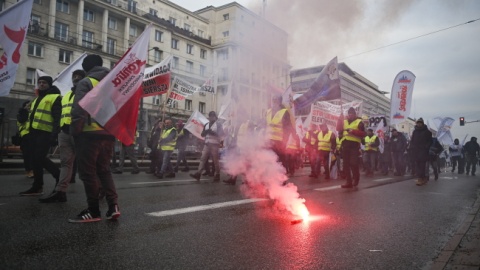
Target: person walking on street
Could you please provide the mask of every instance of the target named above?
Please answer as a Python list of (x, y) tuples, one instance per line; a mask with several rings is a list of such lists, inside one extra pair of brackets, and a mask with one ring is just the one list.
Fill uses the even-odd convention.
[(188, 130), (184, 129), (184, 124), (182, 120), (178, 120), (176, 126), (177, 124), (177, 137), (176, 146), (178, 150), (176, 166), (175, 167), (175, 172), (178, 172), (181, 163), (183, 162), (184, 167), (183, 172), (188, 172), (189, 170), (188, 163), (186, 159), (186, 148), (188, 144), (189, 140), (189, 134)]
[(171, 119), (166, 119), (164, 124), (164, 128), (161, 134), (159, 144), (163, 159), (162, 164), (160, 171), (157, 175), (158, 179), (163, 179), (164, 176), (170, 178), (174, 178), (175, 174), (173, 168), (171, 164), (171, 157), (176, 145), (177, 132), (173, 124)]
[(419, 118), (416, 122), (416, 125), (414, 130), (412, 136), (410, 143), (410, 148), (411, 156), (413, 160), (417, 177), (416, 185), (420, 186), (426, 184), (428, 181), (426, 171), (426, 165), (429, 158), (429, 150), (431, 146), (432, 142), (432, 134), (424, 123), (423, 119)]
[(28, 122), (29, 114), (29, 110), (31, 105), (31, 101), (25, 101), (22, 105), (18, 112), (17, 117), (17, 122), (18, 132), (21, 139), (20, 148), (22, 152), (22, 156), (24, 161), (24, 166), (27, 178), (34, 178), (33, 169), (33, 160), (31, 150), (34, 146), (30, 143), (32, 141), (29, 129), (29, 120)]
[(319, 131), (316, 124), (310, 124), (310, 128), (305, 134), (303, 139), (302, 137), (302, 140), (305, 144), (305, 152), (306, 150), (308, 156), (311, 169), (311, 172), (309, 176), (310, 177), (316, 178), (317, 176), (317, 169), (318, 147), (318, 135)]
[[(129, 160), (130, 159), (133, 170), (132, 169), (131, 174), (138, 174), (140, 171), (137, 161), (137, 158), (135, 154), (135, 142), (127, 146), (128, 145), (122, 143), (121, 148), (119, 163), (119, 165), (116, 169), (112, 171), (112, 173), (117, 174), (122, 174), (123, 172), (124, 167), (126, 158), (128, 156)], [(138, 137), (137, 135), (136, 133), (136, 137)]]
[(21, 196), (34, 196), (43, 194), (43, 183), (44, 185), (43, 172), (44, 168), (52, 174), (58, 184), (60, 173), (60, 169), (47, 156), (50, 147), (57, 145), (58, 135), (62, 108), (60, 90), (55, 86), (53, 86), (53, 81), (52, 77), (46, 76), (38, 77), (38, 97), (32, 102), (28, 122), (30, 138), (31, 138), (31, 150), (30, 154), (33, 160), (33, 167), (34, 181), (32, 187), (25, 191), (20, 193)]
[(396, 129), (392, 129), (392, 134), (390, 142), (391, 152), (393, 164), (395, 171), (394, 176), (402, 176), (404, 175), (406, 170), (405, 157), (405, 151), (407, 147), (407, 141), (405, 137), (402, 133), (399, 133)]
[(367, 136), (365, 136), (362, 140), (362, 144), (365, 146), (363, 156), (364, 161), (364, 165), (366, 169), (366, 176), (372, 176), (374, 175), (375, 167), (376, 162), (380, 144), (380, 141), (378, 137), (373, 133), (373, 129), (369, 128), (367, 131)]
[(205, 123), (201, 136), (205, 138), (205, 143), (202, 152), (200, 163), (198, 170), (194, 174), (190, 174), (190, 176), (198, 181), (200, 181), (201, 174), (207, 164), (207, 158), (211, 155), (215, 168), (215, 173), (213, 181), (218, 183), (220, 180), (220, 173), (219, 150), (222, 139), (225, 135), (222, 124), (217, 121), (217, 117), (216, 112), (212, 111), (208, 113), (209, 121), (206, 125)]
[(438, 180), (439, 175), (440, 171), (439, 162), (439, 156), (444, 150), (443, 146), (440, 143), (437, 138), (433, 137), (432, 139), (432, 143), (429, 150), (429, 163), (432, 167), (434, 174), (435, 180)]
[(449, 151), (452, 168), (451, 172), (454, 172), (458, 164), (458, 171), (460, 174), (460, 159), (462, 154), (462, 150), (463, 146), (459, 143), (459, 139), (457, 138), (456, 137), (453, 144), (449, 146)]
[(317, 174), (319, 178), (321, 174), (321, 168), (323, 165), (325, 172), (325, 180), (330, 180), (330, 163), (329, 165), (330, 153), (334, 152), (336, 148), (336, 135), (331, 131), (330, 131), (325, 123), (320, 124), (320, 131), (317, 136), (318, 146)]
[[(104, 78), (110, 70), (102, 66), (104, 60), (98, 55), (90, 54), (85, 57), (82, 64), (87, 77), (78, 82), (72, 107), (72, 121), (70, 127), (70, 134), (74, 136), (75, 150), (79, 177), (83, 182), (87, 200), (88, 208), (80, 212), (76, 217), (69, 219), (69, 222), (74, 223), (96, 222), (101, 220), (101, 214), (99, 205), (100, 187), (105, 195), (108, 206), (108, 210), (106, 216), (106, 220), (115, 220), (119, 218), (121, 213), (118, 206), (118, 198), (110, 167), (110, 161), (112, 157), (115, 140), (114, 136), (109, 133), (101, 126), (78, 104), (80, 100)], [(108, 92), (111, 89), (101, 89)]]
[(466, 168), (466, 175), (469, 175), (470, 171), (472, 176), (475, 176), (476, 168), (476, 166), (478, 162), (478, 158), (480, 155), (480, 147), (478, 143), (477, 142), (477, 138), (475, 137), (471, 137), (471, 140), (465, 144), (464, 148), (465, 152)]
[(152, 129), (150, 133), (150, 136), (148, 140), (147, 145), (151, 150), (150, 155), (150, 159), (151, 161), (149, 169), (146, 174), (153, 174), (157, 176), (161, 168), (162, 161), (162, 157), (161, 152), (158, 146), (158, 142), (159, 142), (163, 126), (163, 122), (160, 120), (158, 120)]
[(350, 107), (348, 110), (348, 114), (347, 119), (343, 119), (343, 113), (341, 116), (337, 124), (337, 130), (339, 134), (343, 134), (342, 153), (344, 173), (346, 177), (346, 183), (340, 186), (343, 188), (351, 188), (357, 186), (360, 180), (359, 157), (360, 147), (362, 138), (366, 135), (364, 124), (361, 118), (358, 117), (354, 108)]
[(55, 191), (45, 198), (38, 199), (43, 203), (64, 202), (67, 202), (66, 192), (72, 178), (74, 168), (75, 154), (74, 138), (69, 134), (71, 121), (71, 111), (77, 84), (81, 79), (85, 78), (85, 72), (82, 70), (75, 70), (72, 75), (73, 88), (64, 95), (61, 101), (62, 107), (62, 111), (60, 123), (60, 127), (61, 131), (58, 135), (58, 140), (60, 156), (60, 179), (54, 190)]

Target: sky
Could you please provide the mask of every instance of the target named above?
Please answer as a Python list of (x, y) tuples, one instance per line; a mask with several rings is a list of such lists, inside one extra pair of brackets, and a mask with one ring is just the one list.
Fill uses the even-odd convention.
[[(286, 31), (289, 35), (288, 61), (294, 69), (323, 65), (337, 55), (339, 62), (344, 62), (352, 69), (377, 85), (381, 91), (391, 92), (394, 77), (402, 70), (409, 70), (416, 75), (410, 118), (432, 119), (437, 116), (454, 118), (455, 122), (451, 130), (453, 137), (462, 140), (466, 135), (480, 137), (480, 122), (468, 123), (464, 127), (459, 126), (459, 117), (463, 116), (467, 122), (480, 120), (480, 21), (464, 24), (469, 21), (480, 19), (480, 1), (472, 0), (459, 0), (455, 1), (441, 0), (339, 0), (335, 1), (325, 0), (267, 0), (266, 19)], [(232, 2), (221, 0), (171, 0), (175, 3), (189, 10), (194, 11), (210, 5), (217, 6)], [(256, 13), (261, 13), (262, 0), (239, 0), (235, 1)], [(397, 42), (401, 43), (374, 50)], [(450, 27), (454, 27), (447, 30), (438, 31)]]

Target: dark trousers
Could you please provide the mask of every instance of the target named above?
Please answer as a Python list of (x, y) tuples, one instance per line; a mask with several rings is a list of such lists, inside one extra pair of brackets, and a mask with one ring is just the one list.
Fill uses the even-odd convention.
[(359, 182), (360, 175), (359, 166), (359, 155), (360, 143), (345, 140), (342, 144), (342, 155), (344, 162), (343, 161), (344, 169), (344, 175), (345, 173), (347, 183), (352, 184), (352, 175), (353, 177), (353, 181), (357, 183)]
[(293, 153), (289, 153), (286, 155), (287, 161), (286, 160), (287, 166), (287, 173), (291, 174), (292, 176), (295, 172), (295, 169), (296, 165), (297, 157), (296, 153), (291, 152)]
[(278, 161), (283, 165), (285, 169), (287, 169), (286, 160), (285, 150), (285, 146), (283, 142), (281, 141), (271, 140), (270, 143), (271, 149), (278, 157)]
[(105, 196), (108, 204), (110, 206), (117, 204), (117, 195), (115, 185), (112, 176), (110, 166), (110, 161), (112, 157), (114, 143), (113, 139), (105, 138), (91, 137), (83, 133), (75, 137), (75, 143), (79, 178), (83, 181), (89, 210), (96, 212), (99, 212), (99, 197), (100, 187), (105, 192)]
[(327, 151), (319, 150), (318, 153), (318, 157), (316, 170), (317, 172), (317, 176), (320, 176), (321, 172), (321, 168), (323, 165), (325, 172), (325, 178), (328, 179), (330, 178), (330, 174), (329, 157), (329, 153), (331, 152)]
[(27, 172), (33, 170), (33, 166), (32, 149), (33, 148), (31, 136), (30, 134), (27, 134), (22, 137), (20, 148), (21, 149), (24, 162), (24, 167)]
[(474, 155), (466, 155), (465, 160), (466, 158), (466, 169), (467, 175), (470, 171), (470, 167), (471, 169), (471, 173), (474, 174), (476, 173), (476, 167), (478, 160), (476, 156)]
[(393, 165), (397, 174), (403, 175), (405, 174), (405, 170), (404, 153), (402, 152), (392, 152), (392, 155)]
[[(452, 172), (454, 172), (457, 166), (457, 164), (459, 165), (460, 160), (460, 156), (451, 156)], [(459, 168), (459, 172), (460, 170), (460, 166), (458, 166)]]
[(30, 154), (33, 160), (33, 167), (34, 177), (33, 188), (37, 189), (42, 188), (44, 183), (43, 176), (43, 170), (44, 168), (58, 181), (60, 174), (60, 170), (58, 166), (54, 163), (47, 157), (50, 147), (50, 141), (52, 133), (38, 130), (34, 130), (30, 132), (31, 138), (31, 150)]
[(427, 162), (429, 159), (428, 152), (424, 152), (426, 153), (415, 153), (414, 157), (415, 163), (415, 172), (418, 178), (425, 179), (426, 179), (426, 171), (427, 167), (426, 166)]
[(151, 163), (150, 164), (150, 172), (155, 173), (159, 173), (162, 165), (162, 155), (160, 150), (158, 149), (153, 149), (151, 153), (150, 154)]
[(310, 149), (306, 152), (308, 153), (309, 161), (311, 168), (311, 175), (316, 175), (320, 172), (317, 171), (319, 171), (317, 159), (318, 159), (318, 151), (317, 151), (314, 149)]
[(188, 164), (186, 158), (186, 149), (184, 148), (179, 148), (178, 150), (176, 166), (175, 167), (176, 170), (178, 170), (181, 163), (188, 169)]

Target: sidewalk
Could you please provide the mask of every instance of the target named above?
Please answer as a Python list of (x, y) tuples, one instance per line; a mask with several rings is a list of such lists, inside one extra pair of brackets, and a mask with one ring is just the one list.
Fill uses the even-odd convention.
[(480, 269), (480, 191), (477, 191), (477, 198), (469, 213), (454, 235), (449, 241), (438, 256), (434, 261), (431, 269), (436, 270), (465, 269)]

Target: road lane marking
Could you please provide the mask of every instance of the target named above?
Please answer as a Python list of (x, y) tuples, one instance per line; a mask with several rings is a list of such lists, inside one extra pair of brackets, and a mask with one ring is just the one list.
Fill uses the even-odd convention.
[[(180, 179), (176, 180), (164, 180), (160, 181), (142, 182), (133, 182), (129, 184), (136, 185), (152, 184), (165, 183), (174, 183), (191, 182), (197, 182), (197, 180), (193, 179)], [(209, 179), (200, 179), (200, 181), (209, 181)]]
[(0, 206), (3, 205), (7, 204), (5, 203), (0, 203)]
[(213, 209), (238, 205), (251, 203), (268, 200), (267, 199), (261, 198), (251, 198), (253, 199), (248, 199), (232, 201), (225, 202), (219, 203), (215, 203), (206, 205), (202, 205), (190, 207), (175, 209), (162, 211), (147, 213), (145, 214), (147, 215), (155, 217), (162, 217), (175, 215), (195, 212), (199, 211), (203, 211)]
[(384, 178), (380, 179), (376, 179), (372, 181), (378, 182), (387, 181), (387, 180), (391, 180), (394, 178)]
[(335, 185), (337, 186), (333, 186), (322, 188), (318, 188), (313, 190), (320, 191), (324, 191), (336, 189), (341, 188), (341, 185)]
[(454, 179), (454, 177), (441, 177), (439, 178), (446, 179)]

